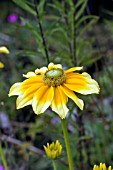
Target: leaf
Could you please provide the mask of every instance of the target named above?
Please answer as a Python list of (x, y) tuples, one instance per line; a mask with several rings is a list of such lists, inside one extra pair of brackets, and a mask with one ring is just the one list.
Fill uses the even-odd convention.
[(48, 6), (53, 8), (54, 9), (55, 9), (61, 13), (62, 13), (63, 10), (54, 4), (48, 4)]
[(75, 26), (76, 26), (76, 28), (80, 26), (81, 23), (88, 19), (99, 19), (99, 17), (91, 15), (87, 15), (89, 16), (84, 16), (80, 19), (78, 21)]
[(43, 14), (45, 2), (47, 0), (40, 0), (40, 3), (38, 5), (38, 9), (41, 15), (42, 12)]
[(35, 11), (29, 6), (27, 5), (27, 1), (25, 0), (11, 0), (18, 5), (20, 7), (26, 11), (32, 14), (32, 15), (36, 15)]
[(97, 57), (90, 58), (83, 62), (83, 65), (85, 65), (89, 64), (94, 63), (98, 60), (104, 56), (99, 56)]
[(42, 41), (40, 34), (38, 32), (37, 27), (34, 27), (31, 23), (27, 21), (23, 18), (22, 17), (20, 18), (22, 22), (23, 21), (25, 24), (25, 26), (24, 27), (31, 31), (35, 37), (35, 38), (38, 43), (38, 46)]
[(87, 4), (87, 0), (82, 4), (82, 5), (76, 14), (76, 18), (75, 16), (76, 22), (81, 16), (81, 14), (82, 16)]
[(52, 33), (53, 34), (56, 32), (58, 32), (62, 34), (62, 37), (63, 35), (68, 42), (69, 40), (69, 39), (66, 32), (65, 31), (62, 27), (58, 27), (53, 29), (52, 29), (50, 34), (52, 37)]
[(84, 4), (84, 0), (81, 0), (77, 1), (77, 2), (75, 6), (75, 10), (81, 6), (82, 4), (83, 2)]
[(84, 28), (81, 29), (83, 30), (81, 30), (79, 35), (82, 36), (83, 33), (87, 31), (90, 26), (94, 24), (99, 20), (95, 18), (93, 19), (86, 24)]
[(38, 5), (39, 16), (42, 21), (44, 11), (44, 7), (46, 0), (40, 0), (40, 3)]

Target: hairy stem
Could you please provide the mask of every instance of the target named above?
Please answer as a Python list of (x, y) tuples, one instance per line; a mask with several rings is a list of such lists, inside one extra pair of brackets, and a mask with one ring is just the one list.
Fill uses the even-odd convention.
[(64, 137), (66, 148), (68, 159), (69, 166), (69, 170), (74, 170), (73, 166), (73, 162), (72, 157), (70, 146), (68, 135), (67, 129), (65, 121), (65, 119), (61, 119), (62, 126)]

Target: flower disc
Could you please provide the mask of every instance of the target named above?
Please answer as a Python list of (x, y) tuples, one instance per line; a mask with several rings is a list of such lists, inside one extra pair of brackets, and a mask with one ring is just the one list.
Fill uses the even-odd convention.
[(63, 70), (61, 69), (50, 69), (52, 70), (48, 70), (44, 75), (43, 78), (43, 82), (48, 85), (51, 86), (55, 86), (53, 87), (58, 86), (64, 83), (66, 79), (66, 76)]

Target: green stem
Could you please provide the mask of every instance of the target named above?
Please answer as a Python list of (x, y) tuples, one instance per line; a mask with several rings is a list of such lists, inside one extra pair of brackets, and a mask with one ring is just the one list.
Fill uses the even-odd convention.
[(61, 119), (62, 126), (64, 137), (66, 148), (68, 159), (69, 166), (69, 170), (74, 170), (73, 166), (73, 162), (72, 157), (70, 146), (68, 135), (67, 129), (65, 121), (65, 119)]
[(6, 169), (4, 170), (8, 170), (8, 168), (6, 160), (4, 156), (4, 155), (1, 144), (0, 145), (0, 156), (2, 160), (4, 168)]
[(56, 161), (57, 160), (53, 160), (53, 166), (54, 170), (57, 170)]

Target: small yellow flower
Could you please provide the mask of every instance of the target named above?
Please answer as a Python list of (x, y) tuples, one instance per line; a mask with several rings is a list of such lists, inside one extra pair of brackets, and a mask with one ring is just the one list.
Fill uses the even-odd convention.
[(5, 47), (3, 46), (1, 47), (0, 48), (0, 53), (2, 53), (9, 54), (9, 50)]
[(83, 100), (79, 99), (74, 92), (83, 94), (84, 95), (95, 93), (99, 94), (99, 86), (97, 82), (93, 79), (91, 77), (88, 73), (84, 72), (81, 74), (73, 71), (81, 70), (83, 68), (81, 67), (74, 67), (67, 70), (63, 70), (61, 64), (58, 64), (54, 65), (53, 63), (49, 63), (48, 68), (47, 67), (43, 67), (39, 69), (36, 69), (35, 72), (29, 72), (25, 75), (22, 75), (27, 78), (27, 79), (22, 82), (16, 83), (11, 87), (9, 92), (9, 96), (18, 95), (17, 102), (16, 100), (17, 109), (23, 108), (24, 107), (28, 105), (32, 105), (33, 109), (36, 114), (40, 114), (42, 113), (50, 106), (54, 112), (56, 112), (62, 119), (65, 118), (68, 111), (68, 109), (66, 105), (68, 101), (68, 97), (72, 99), (81, 110), (83, 110), (83, 106), (84, 106)]
[[(9, 50), (5, 47), (3, 46), (1, 47), (0, 48), (0, 53), (2, 53), (9, 54)], [(1, 61), (0, 64), (0, 68), (4, 68), (4, 65)]]
[(1, 61), (0, 64), (0, 68), (4, 68), (4, 65)]
[(110, 165), (107, 169), (105, 163), (100, 163), (100, 166), (94, 165), (94, 166), (93, 170), (113, 170)]
[(62, 151), (62, 146), (57, 139), (56, 143), (52, 142), (53, 143), (49, 145), (49, 143), (47, 143), (47, 148), (45, 145), (44, 147), (46, 154), (49, 158), (55, 159), (61, 155)]

